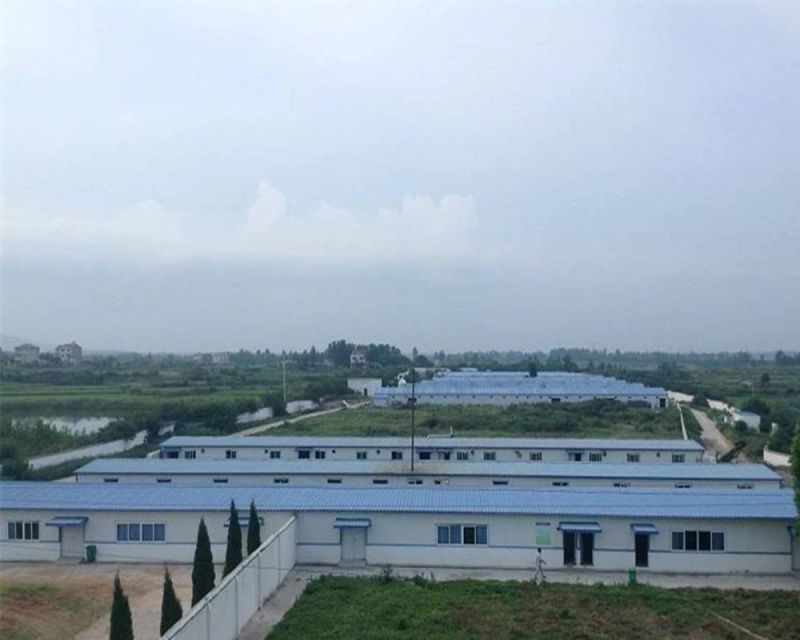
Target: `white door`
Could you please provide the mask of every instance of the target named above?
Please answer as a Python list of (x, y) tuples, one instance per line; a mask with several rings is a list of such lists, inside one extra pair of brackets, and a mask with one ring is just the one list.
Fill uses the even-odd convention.
[(60, 538), (61, 540), (61, 557), (68, 558), (83, 557), (84, 553), (85, 533), (85, 526), (65, 526), (60, 528), (61, 532)]
[(341, 540), (340, 544), (341, 550), (341, 564), (366, 564), (366, 529), (360, 528), (343, 528), (341, 531)]

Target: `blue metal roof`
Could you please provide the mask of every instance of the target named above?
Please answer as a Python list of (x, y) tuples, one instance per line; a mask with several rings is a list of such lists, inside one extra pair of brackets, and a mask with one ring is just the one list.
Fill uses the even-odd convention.
[[(667, 396), (666, 390), (660, 387), (648, 387), (641, 383), (633, 383), (611, 377), (585, 373), (543, 372), (533, 378), (524, 372), (445, 372), (437, 375), (432, 379), (424, 380), (416, 384), (416, 393), (421, 396), (438, 395), (573, 396), (603, 397), (626, 396), (638, 397), (651, 396)], [(379, 398), (383, 396), (387, 398), (410, 395), (410, 384), (402, 384), (397, 387), (386, 387), (376, 390), (375, 397)]]
[(617, 491), (585, 489), (581, 490), (546, 490), (491, 488), (358, 487), (279, 487), (220, 485), (193, 485), (21, 482), (2, 482), (0, 486), (0, 510), (41, 510), (84, 513), (91, 512), (151, 511), (227, 511), (232, 499), (244, 506), (254, 499), (258, 509), (264, 511), (358, 513), (438, 513), (511, 514), (589, 517), (605, 516), (647, 518), (658, 517), (712, 519), (774, 519), (792, 521), (797, 517), (793, 492), (788, 490), (756, 491), (670, 491), (636, 490)]
[[(681, 464), (601, 463), (481, 462), (425, 461), (415, 463), (414, 476), (556, 477), (575, 478), (707, 480), (780, 481), (781, 477), (764, 464)], [(219, 475), (224, 476), (253, 475), (411, 475), (410, 464), (390, 461), (328, 460), (250, 460), (244, 459), (222, 460), (184, 459), (106, 458), (93, 460), (76, 471), (76, 475), (131, 475), (154, 476), (187, 475)]]
[[(427, 448), (452, 449), (536, 449), (605, 450), (651, 450), (689, 452), (702, 452), (704, 447), (692, 440), (674, 439), (613, 439), (579, 438), (451, 437), (422, 437), (417, 439), (416, 447), (423, 450)], [(179, 448), (230, 448), (245, 447), (269, 449), (290, 447), (299, 448), (385, 448), (410, 449), (410, 437), (278, 436), (173, 436), (161, 444), (162, 449)]]

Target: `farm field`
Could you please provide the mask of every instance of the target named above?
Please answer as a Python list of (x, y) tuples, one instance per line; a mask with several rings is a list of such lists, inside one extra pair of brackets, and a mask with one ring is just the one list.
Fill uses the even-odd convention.
[[(737, 640), (755, 637), (779, 638), (787, 640), (800, 638), (800, 592), (723, 591), (710, 589), (666, 589), (642, 585), (631, 587), (621, 586), (550, 584), (541, 587), (528, 582), (492, 582), (474, 581), (432, 582), (392, 579), (337, 577), (324, 576), (309, 584), (301, 598), (268, 636), (266, 640), (299, 640), (312, 637), (322, 640), (358, 639), (365, 640), (506, 640), (553, 640), (586, 639), (630, 640), (644, 638), (664, 638)], [(715, 613), (759, 636), (753, 636), (718, 618)]]
[[(480, 406), (419, 406), (416, 412), (417, 433), (422, 437), (428, 434), (446, 434), (452, 428), (455, 436), (578, 437), (681, 438), (680, 419), (676, 406), (660, 411), (608, 401), (595, 401), (580, 404), (542, 405), (516, 405), (508, 407)], [(356, 410), (325, 415), (272, 429), (269, 433), (275, 435), (379, 436), (409, 435), (410, 427), (410, 410), (403, 408), (383, 408), (365, 407)]]

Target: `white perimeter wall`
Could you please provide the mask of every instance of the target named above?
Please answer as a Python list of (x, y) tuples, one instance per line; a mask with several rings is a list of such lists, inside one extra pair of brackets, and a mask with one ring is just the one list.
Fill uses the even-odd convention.
[(295, 564), (296, 538), (296, 518), (292, 515), (281, 527), (265, 540), (260, 547), (227, 576), (162, 637), (169, 640), (233, 640), (270, 595), (275, 591)]

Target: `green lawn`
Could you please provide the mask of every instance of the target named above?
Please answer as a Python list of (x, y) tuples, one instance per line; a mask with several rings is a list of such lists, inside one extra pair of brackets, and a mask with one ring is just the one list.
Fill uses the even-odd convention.
[[(522, 404), (509, 407), (479, 406), (420, 406), (416, 413), (418, 432), (421, 436), (431, 433), (447, 433), (451, 427), (457, 436), (524, 436), (675, 438), (681, 438), (680, 422), (677, 408), (655, 410), (608, 401), (594, 401), (575, 405)], [(295, 434), (341, 436), (375, 436), (408, 435), (410, 428), (410, 411), (406, 409), (365, 407), (357, 410), (334, 413), (283, 426), (269, 431), (271, 435)]]
[(737, 640), (751, 637), (715, 617), (716, 613), (761, 636), (785, 639), (800, 638), (800, 593), (679, 589), (669, 590), (641, 585), (633, 587), (620, 586), (549, 584), (543, 587), (527, 583), (480, 581), (427, 582), (393, 579), (387, 582), (371, 578), (323, 577), (312, 582), (292, 609), (268, 636), (268, 640), (342, 639), (377, 640), (534, 640), (603, 639), (623, 640), (664, 638)]

